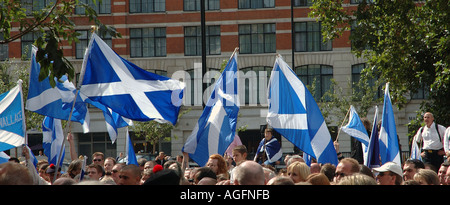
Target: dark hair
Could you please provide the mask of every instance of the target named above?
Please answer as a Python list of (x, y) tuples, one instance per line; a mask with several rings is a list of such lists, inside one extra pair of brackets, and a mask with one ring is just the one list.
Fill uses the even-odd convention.
[(209, 177), (217, 180), (217, 176), (216, 175), (212, 170), (211, 168), (207, 167), (202, 167), (197, 170), (197, 173), (196, 173), (194, 178), (198, 181), (199, 181), (203, 178), (205, 177)]
[(409, 159), (405, 161), (405, 164), (414, 164), (415, 168), (417, 169), (421, 168), (425, 168), (425, 164), (420, 160), (416, 159)]

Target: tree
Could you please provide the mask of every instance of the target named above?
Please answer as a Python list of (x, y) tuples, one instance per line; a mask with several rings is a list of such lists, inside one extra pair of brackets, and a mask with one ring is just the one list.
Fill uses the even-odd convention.
[[(101, 35), (107, 32), (113, 37), (122, 37), (116, 31), (114, 27), (106, 26), (100, 22), (94, 9), (83, 3), (78, 0), (72, 1), (64, 0), (44, 1), (50, 4), (40, 10), (36, 10), (30, 9), (36, 5), (30, 5), (20, 0), (0, 0), (0, 31), (3, 35), (3, 40), (0, 40), (0, 44), (6, 44), (18, 39), (28, 33), (37, 31), (41, 34), (34, 43), (38, 49), (36, 57), (41, 66), (39, 80), (44, 80), (48, 75), (52, 79), (55, 77), (59, 78), (64, 75), (68, 75), (69, 81), (73, 80), (75, 74), (72, 64), (64, 57), (62, 49), (63, 42), (66, 41), (70, 44), (73, 42), (78, 42), (78, 37), (81, 33), (75, 32), (75, 23), (70, 19), (76, 7), (80, 7), (85, 9), (84, 17), (86, 17), (97, 26)], [(12, 28), (18, 28), (18, 33), (11, 35)], [(51, 81), (52, 86), (55, 86), (55, 82)], [(99, 1), (93, 0), (94, 4)], [(38, 1), (31, 1), (35, 4)]]
[[(366, 81), (372, 76), (377, 76), (382, 82), (390, 82), (390, 91), (393, 102), (401, 109), (407, 101), (407, 96), (424, 87), (429, 87), (429, 97), (421, 104), (421, 108), (417, 111), (418, 119), (426, 111), (432, 112), (439, 123), (448, 126), (450, 122), (450, 104), (448, 100), (450, 96), (450, 71), (449, 67), (450, 61), (450, 15), (450, 5), (447, 0), (426, 0), (419, 3), (409, 0), (392, 1), (388, 0), (363, 1), (356, 7), (344, 7), (341, 0), (314, 0), (310, 16), (321, 22), (324, 40), (331, 40), (341, 37), (343, 32), (351, 30), (350, 40), (352, 44), (352, 51), (356, 56), (365, 58), (368, 66), (363, 70), (361, 81)], [(408, 126), (411, 131), (410, 136), (418, 129), (421, 120), (413, 120)]]

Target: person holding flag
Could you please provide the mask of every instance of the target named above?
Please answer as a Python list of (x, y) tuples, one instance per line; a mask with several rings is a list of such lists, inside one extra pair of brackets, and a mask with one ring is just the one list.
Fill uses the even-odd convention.
[(255, 156), (254, 161), (260, 163), (258, 164), (273, 165), (282, 158), (282, 153), (281, 146), (277, 139), (273, 136), (273, 129), (271, 128), (266, 128), (264, 132), (264, 137), (260, 142)]

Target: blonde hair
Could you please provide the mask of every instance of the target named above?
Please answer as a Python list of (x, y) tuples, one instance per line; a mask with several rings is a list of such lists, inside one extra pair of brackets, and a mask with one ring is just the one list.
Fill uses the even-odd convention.
[(297, 173), (300, 176), (301, 180), (301, 181), (305, 181), (307, 177), (311, 174), (310, 171), (310, 169), (306, 163), (302, 162), (300, 162), (296, 161), (288, 166), (287, 171), (288, 173), (291, 172)]

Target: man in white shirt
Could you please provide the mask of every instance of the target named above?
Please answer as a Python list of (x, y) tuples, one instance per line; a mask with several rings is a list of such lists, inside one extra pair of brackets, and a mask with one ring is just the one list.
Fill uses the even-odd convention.
[(438, 169), (443, 162), (443, 158), (445, 154), (443, 146), (444, 136), (446, 129), (444, 126), (436, 124), (434, 120), (433, 114), (429, 112), (426, 112), (423, 117), (424, 121), (426, 125), (420, 128), (416, 134), (414, 138), (415, 138), (415, 142), (419, 143), (419, 148), (422, 144), (421, 156), (423, 162), (433, 165), (436, 170)]

